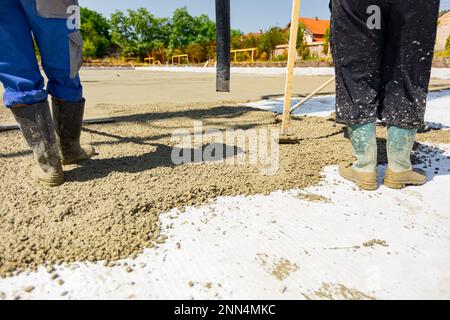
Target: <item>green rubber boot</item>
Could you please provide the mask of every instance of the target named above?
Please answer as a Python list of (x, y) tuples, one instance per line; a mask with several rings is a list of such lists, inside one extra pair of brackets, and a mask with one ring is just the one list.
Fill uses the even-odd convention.
[(33, 179), (38, 181), (45, 185), (52, 187), (58, 186), (64, 183), (64, 175), (61, 164), (55, 133), (54, 125), (51, 116), (48, 102), (43, 102), (37, 104), (25, 106), (13, 107), (11, 110), (16, 120), (27, 143), (33, 152), (36, 163), (31, 175)]
[(88, 159), (94, 156), (97, 153), (91, 144), (80, 145), (80, 140), (85, 104), (85, 100), (78, 102), (70, 102), (58, 101), (52, 98), (52, 113), (57, 135), (59, 141), (62, 157), (62, 163), (65, 165), (75, 164)]
[(339, 172), (342, 177), (353, 182), (362, 189), (367, 190), (377, 190), (377, 174), (376, 176), (377, 158), (376, 127), (375, 123), (370, 123), (363, 125), (352, 125), (348, 126), (348, 130), (353, 148), (353, 152), (357, 159), (356, 163), (350, 164), (341, 164), (339, 168)]
[(427, 179), (426, 173), (422, 170), (418, 169), (413, 169), (411, 161), (411, 155), (417, 131), (416, 129), (405, 129), (393, 126), (389, 126), (388, 131), (387, 149), (388, 157), (388, 166), (385, 177), (384, 183), (387, 187), (395, 189), (402, 189), (409, 185), (422, 185), (426, 183)]

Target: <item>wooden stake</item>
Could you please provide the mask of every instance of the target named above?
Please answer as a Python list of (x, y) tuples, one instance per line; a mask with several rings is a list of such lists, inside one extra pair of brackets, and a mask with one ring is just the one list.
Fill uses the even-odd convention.
[(293, 4), (292, 13), (289, 46), (289, 51), (287, 67), (287, 72), (285, 88), (285, 94), (283, 114), (282, 129), (284, 132), (289, 126), (290, 120), (290, 114), (292, 94), (292, 84), (294, 76), (294, 72), (295, 62), (297, 54), (297, 42), (299, 22), (300, 8), (301, 0), (293, 0)]

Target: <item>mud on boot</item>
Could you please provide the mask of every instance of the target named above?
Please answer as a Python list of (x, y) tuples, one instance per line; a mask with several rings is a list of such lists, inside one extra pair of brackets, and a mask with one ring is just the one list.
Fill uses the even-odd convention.
[(48, 102), (44, 102), (26, 106), (20, 106), (11, 108), (13, 115), (20, 127), (22, 133), (27, 143), (33, 152), (34, 158), (37, 163), (32, 172), (31, 177), (36, 180), (50, 187), (58, 186), (64, 183), (64, 175), (61, 164), (61, 160), (59, 155), (55, 131), (49, 108)]
[(52, 112), (56, 130), (57, 138), (58, 138), (62, 157), (62, 162), (64, 165), (75, 164), (93, 157), (96, 153), (95, 148), (89, 144), (80, 145), (80, 139), (83, 119), (85, 104), (85, 100), (78, 102), (68, 102), (52, 99)]

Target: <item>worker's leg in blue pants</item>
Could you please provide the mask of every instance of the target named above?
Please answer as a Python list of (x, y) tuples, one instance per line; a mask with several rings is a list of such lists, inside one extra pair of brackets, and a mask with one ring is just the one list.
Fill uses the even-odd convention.
[[(82, 100), (82, 88), (78, 74), (82, 61), (82, 41), (79, 31), (69, 27), (67, 9), (68, 5), (76, 5), (78, 0), (0, 0), (0, 40), (2, 44), (0, 48), (0, 79), (5, 88), (4, 103), (9, 107), (20, 104), (33, 104), (44, 100), (48, 97), (43, 89), (44, 81), (39, 71), (35, 56), (32, 34), (38, 45), (41, 55), (43, 67), (49, 80), (47, 88), (48, 93), (57, 99), (72, 102), (78, 102)], [(64, 6), (52, 5), (52, 3), (58, 3)], [(43, 6), (42, 3), (48, 4)]]
[[(44, 80), (40, 74), (38, 65), (36, 60), (32, 34), (38, 45), (42, 60), (43, 67), (49, 80), (47, 88), (48, 93), (57, 99), (72, 102), (78, 102), (82, 100), (82, 88), (78, 74), (82, 61), (82, 40), (78, 30), (70, 28), (67, 22), (67, 6), (77, 4), (77, 0), (0, 0), (0, 59), (0, 80), (5, 87), (4, 102), (7, 107), (23, 104), (28, 105), (43, 101), (48, 97), (44, 89)], [(52, 3), (65, 4), (53, 6)], [(48, 6), (41, 6), (44, 2)]]
[[(63, 180), (61, 161), (54, 161), (58, 158), (55, 146), (59, 144), (63, 163), (74, 163), (91, 157), (95, 152), (91, 146), (81, 146), (79, 142), (85, 102), (82, 93), (82, 88), (78, 72), (82, 62), (82, 42), (80, 34), (75, 25), (69, 21), (70, 7), (78, 4), (76, 0), (0, 0), (0, 8), (20, 16), (20, 20), (5, 12), (0, 19), (0, 30), (8, 30), (8, 37), (1, 38), (14, 44), (1, 48), (0, 63), (1, 79), (8, 94), (4, 94), (6, 105), (10, 107), (29, 145), (33, 150), (37, 164), (32, 176), (39, 181), (52, 186), (61, 184)], [(43, 82), (35, 59), (31, 32), (41, 52), (42, 65), (49, 80), (47, 91), (53, 98), (52, 112), (53, 120), (50, 116), (46, 91), (43, 90)], [(24, 52), (28, 63), (35, 66), (29, 68), (35, 72), (22, 72), (22, 63), (19, 52)], [(41, 96), (28, 94), (35, 91), (40, 92)], [(17, 29), (22, 30), (24, 35), (17, 34)], [(29, 50), (23, 51), (21, 46), (25, 46)], [(58, 140), (53, 138), (56, 130)], [(31, 98), (19, 99), (24, 95)], [(8, 29), (13, 25), (13, 30)], [(8, 21), (5, 16), (12, 20)]]
[(63, 163), (68, 164), (77, 163), (83, 160), (91, 158), (96, 152), (91, 145), (80, 145), (80, 138), (85, 102), (82, 95), (82, 88), (78, 73), (82, 63), (82, 39), (76, 23), (76, 14), (79, 13), (78, 0), (20, 0), (28, 18), (29, 22), (42, 56), (42, 64), (49, 81), (47, 88), (48, 93), (53, 97), (52, 104), (52, 112), (57, 134), (59, 138)]
[(53, 98), (70, 102), (78, 102), (83, 99), (82, 88), (78, 72), (82, 62), (82, 41), (80, 33), (68, 19), (70, 15), (67, 12), (69, 5), (77, 5), (77, 0), (20, 0), (25, 13), (41, 54), (43, 68), (49, 80), (47, 87), (47, 91)]
[(56, 141), (55, 131), (47, 99), (47, 94), (44, 88), (44, 80), (40, 73), (36, 57), (30, 24), (20, 0), (0, 0), (0, 80), (3, 84), (5, 89), (4, 102), (11, 110), (20, 128), (27, 143), (33, 152), (36, 164), (32, 172), (33, 178), (49, 186), (56, 186), (65, 182)]
[(94, 147), (88, 145), (80, 146), (80, 138), (85, 102), (83, 98), (82, 88), (78, 73), (82, 63), (82, 39), (76, 21), (79, 13), (78, 0), (20, 0), (25, 12), (41, 53), (43, 68), (49, 80), (47, 88), (47, 92), (52, 96), (52, 113), (57, 134), (59, 139), (63, 164), (73, 164), (92, 157), (95, 153)]
[(23, 104), (30, 105), (43, 101), (47, 99), (47, 94), (44, 89), (44, 80), (40, 73), (36, 58), (31, 29), (28, 19), (19, 0), (0, 0), (0, 80), (4, 86), (5, 92), (3, 97), (4, 103), (7, 107)]

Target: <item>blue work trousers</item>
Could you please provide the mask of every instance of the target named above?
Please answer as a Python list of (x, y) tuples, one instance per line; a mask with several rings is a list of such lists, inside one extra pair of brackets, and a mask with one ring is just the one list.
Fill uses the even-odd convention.
[[(17, 105), (30, 105), (46, 100), (48, 94), (57, 99), (72, 102), (82, 101), (83, 96), (82, 87), (78, 73), (82, 63), (82, 40), (79, 30), (79, 24), (77, 18), (79, 14), (78, 0), (0, 0), (0, 78), (5, 90), (3, 101), (8, 108)], [(42, 66), (48, 79), (46, 90), (44, 79), (41, 73), (36, 56), (36, 45), (39, 50)]]

